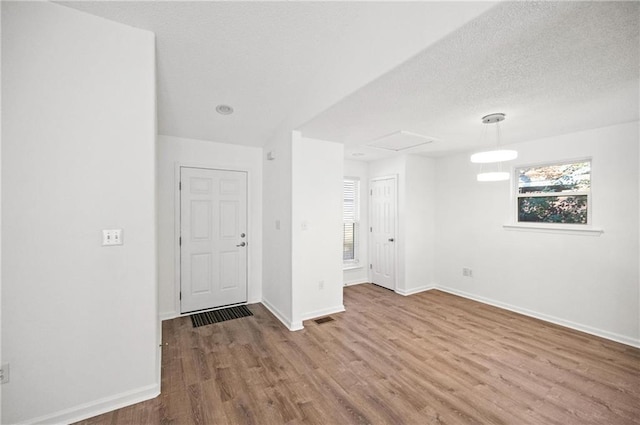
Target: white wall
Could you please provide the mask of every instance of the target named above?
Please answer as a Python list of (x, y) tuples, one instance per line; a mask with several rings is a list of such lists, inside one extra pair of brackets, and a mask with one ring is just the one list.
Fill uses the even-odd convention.
[[(324, 69), (315, 76), (307, 87), (307, 93), (301, 93), (299, 107), (283, 121), (264, 147), (265, 154), (271, 150), (276, 151), (277, 159), (269, 162), (265, 157), (263, 188), (264, 241), (263, 264), (263, 304), (291, 329), (292, 321), (292, 275), (291, 181), (292, 161), (291, 155), (292, 137), (302, 137), (298, 129), (314, 117), (367, 82), (383, 74), (403, 60), (409, 58), (431, 41), (435, 41), (494, 6), (494, 2), (482, 3), (469, 2), (463, 9), (441, 5), (441, 12), (449, 15), (450, 19), (441, 20), (433, 25), (407, 26), (408, 31), (393, 31), (392, 37), (382, 37), (384, 43), (397, 45), (392, 56), (382, 55), (374, 48), (359, 50), (359, 54), (354, 56), (352, 45), (340, 44), (331, 53), (334, 58), (345, 57), (347, 61), (329, 60), (325, 63), (340, 64), (332, 69)], [(371, 30), (365, 26), (357, 25), (350, 29), (353, 34), (345, 39), (353, 40), (353, 45), (376, 46), (378, 42), (371, 43)], [(398, 6), (382, 4), (371, 11), (372, 17), (388, 15), (390, 10)], [(375, 19), (363, 19), (362, 22), (375, 22)], [(280, 224), (279, 229), (274, 228), (277, 220)], [(420, 34), (417, 38), (414, 29)], [(418, 17), (422, 22), (425, 17)]]
[(158, 261), (159, 311), (163, 319), (179, 316), (179, 268), (176, 262), (179, 251), (178, 241), (179, 233), (179, 217), (175, 207), (179, 208), (179, 196), (176, 190), (180, 178), (176, 171), (179, 166), (198, 166), (212, 168), (240, 170), (248, 172), (248, 210), (248, 303), (260, 302), (262, 298), (262, 148), (249, 147), (167, 136), (158, 136), (158, 144), (157, 185), (158, 189)]
[[(154, 35), (47, 2), (2, 2), (2, 99), (2, 227), (2, 360), (10, 363), (11, 381), (3, 386), (3, 423), (40, 420), (51, 423), (68, 422), (158, 395), (159, 391), (155, 221), (155, 56)], [(123, 228), (124, 246), (101, 247), (102, 229)]]
[[(262, 301), (264, 305), (290, 329), (292, 329), (292, 242), (291, 223), (292, 201), (292, 139), (293, 135), (291, 131), (278, 132), (264, 147), (263, 164), (263, 256)], [(276, 157), (272, 160), (267, 160), (267, 152), (272, 152)], [(295, 137), (300, 137), (298, 132)]]
[(360, 233), (359, 262), (357, 267), (343, 270), (343, 281), (345, 285), (364, 283), (369, 282), (368, 270), (369, 258), (369, 242), (368, 238), (369, 234), (369, 166), (368, 162), (349, 160), (344, 160), (344, 177), (355, 177), (360, 179)]
[(401, 220), (404, 225), (405, 265), (405, 279), (398, 291), (403, 294), (411, 294), (432, 287), (435, 279), (435, 216), (436, 212), (435, 191), (436, 184), (435, 159), (412, 155), (407, 155), (406, 157), (403, 213)]
[(302, 326), (301, 321), (345, 310), (342, 300), (343, 289), (342, 260), (342, 234), (343, 144), (305, 138), (294, 138), (292, 149), (293, 166), (292, 171), (292, 261), (293, 319), (294, 327), (298, 328)]
[[(592, 157), (593, 224), (605, 230), (601, 236), (505, 230), (502, 225), (511, 222), (512, 201), (510, 182), (476, 183), (477, 168), (469, 163), (468, 153), (437, 159), (437, 182), (436, 245), (437, 283), (448, 290), (631, 344), (640, 345), (639, 274), (639, 201), (638, 122), (512, 145), (520, 154), (512, 166)], [(462, 276), (461, 267), (472, 267), (473, 278)]]

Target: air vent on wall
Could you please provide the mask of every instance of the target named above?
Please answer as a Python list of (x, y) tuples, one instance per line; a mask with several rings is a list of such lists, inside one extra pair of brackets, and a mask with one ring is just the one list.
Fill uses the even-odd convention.
[(407, 131), (401, 130), (386, 135), (376, 139), (366, 146), (393, 151), (401, 151), (413, 148), (433, 142), (434, 138), (427, 136)]

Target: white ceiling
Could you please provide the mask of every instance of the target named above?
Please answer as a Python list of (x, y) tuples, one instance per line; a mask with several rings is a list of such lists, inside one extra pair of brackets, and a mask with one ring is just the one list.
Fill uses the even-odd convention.
[(481, 117), (494, 112), (506, 112), (507, 119), (501, 125), (503, 143), (519, 142), (637, 120), (639, 116), (640, 36), (640, 2), (507, 2), (499, 5), (423, 51), (408, 61), (330, 108), (301, 127), (302, 132), (309, 137), (344, 142), (347, 156), (358, 151), (358, 159), (370, 160), (389, 155), (364, 145), (383, 135), (402, 130), (433, 137), (435, 142), (406, 151), (434, 156), (457, 150), (476, 149), (495, 142), (495, 125), (489, 130), (490, 137), (482, 138), (488, 126), (481, 123)]
[[(111, 1), (56, 2), (57, 3), (155, 33), (157, 42), (158, 116), (159, 134), (248, 145), (261, 146), (284, 124), (294, 128), (381, 75), (491, 7), (493, 2), (320, 2)], [(217, 104), (230, 104), (235, 110), (234, 115), (224, 116), (214, 113)]]
[[(474, 2), (256, 2), (89, 1), (58, 3), (155, 33), (157, 40), (159, 133), (167, 135), (247, 145), (262, 146), (280, 127), (297, 128), (306, 136), (345, 143), (347, 156), (356, 151), (366, 154), (353, 159), (370, 160), (394, 154), (361, 145), (402, 130), (427, 136), (435, 141), (408, 151), (430, 155), (478, 147), (482, 116), (494, 112), (505, 112), (508, 119), (502, 123), (505, 142), (515, 142), (636, 120), (639, 113), (639, 46), (640, 2), (506, 2), (502, 3)], [(228, 117), (214, 113), (216, 104), (231, 104), (236, 112)]]

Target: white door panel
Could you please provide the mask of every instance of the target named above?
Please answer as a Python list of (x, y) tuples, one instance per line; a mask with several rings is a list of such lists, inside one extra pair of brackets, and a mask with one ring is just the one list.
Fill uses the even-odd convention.
[(180, 223), (181, 235), (180, 256), (181, 274), (181, 313), (247, 302), (247, 172), (181, 167), (180, 209), (181, 213)]
[(396, 177), (378, 179), (371, 182), (371, 229), (372, 257), (371, 264), (372, 282), (395, 291), (395, 277), (396, 253), (395, 249), (396, 209), (397, 202), (396, 197)]

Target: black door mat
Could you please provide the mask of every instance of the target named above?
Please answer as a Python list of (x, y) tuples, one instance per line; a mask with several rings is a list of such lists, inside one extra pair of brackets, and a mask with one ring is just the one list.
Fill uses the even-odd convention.
[(194, 314), (190, 316), (194, 328), (202, 326), (244, 317), (253, 316), (253, 313), (245, 305), (241, 305), (217, 310)]

